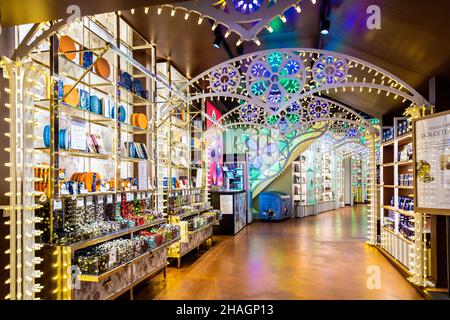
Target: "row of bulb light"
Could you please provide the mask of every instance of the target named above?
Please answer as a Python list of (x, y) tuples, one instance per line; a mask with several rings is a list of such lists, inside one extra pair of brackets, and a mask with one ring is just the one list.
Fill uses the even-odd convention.
[[(170, 10), (170, 16), (173, 17), (175, 16), (177, 9), (184, 12), (184, 19), (188, 20), (192, 12), (199, 15), (198, 20), (198, 24), (201, 25), (205, 17), (204, 15), (195, 11), (190, 11), (184, 8), (180, 8), (174, 7), (170, 5), (164, 5), (157, 8), (157, 14), (161, 15), (164, 7), (168, 7)], [(236, 42), (236, 46), (240, 46), (244, 40), (241, 34), (234, 30), (232, 30), (222, 23), (214, 21), (212, 28), (212, 32), (221, 24), (227, 28), (227, 30), (224, 35), (224, 38), (228, 38), (232, 32), (236, 33), (239, 37), (238, 41)], [(295, 5), (291, 6), (295, 8), (296, 12), (300, 14), (302, 12), (302, 8), (300, 6), (300, 2), (303, 0), (299, 0)], [(287, 18), (283, 13), (277, 16), (283, 23), (287, 23)], [(255, 36), (251, 39), (257, 46), (261, 46), (261, 41)], [(271, 33), (275, 30), (269, 24), (264, 27)], [(147, 14), (149, 13), (149, 7), (144, 7), (144, 13)], [(136, 13), (136, 9), (134, 8), (129, 11), (134, 15)], [(311, 0), (311, 3), (315, 5), (317, 0)], [(118, 11), (118, 16), (122, 15), (122, 11)], [(210, 17), (208, 18), (212, 20), (216, 20)], [(259, 33), (263, 28), (256, 32)]]
[[(39, 257), (33, 257), (32, 259), (23, 261), (18, 260), (16, 266), (7, 265), (4, 270), (9, 270), (14, 267), (17, 271), (15, 280), (17, 284), (17, 289), (14, 296), (9, 293), (4, 299), (33, 299), (35, 294), (42, 291), (43, 286), (34, 282), (35, 279), (41, 277), (43, 273), (38, 270), (34, 270), (29, 274), (25, 274), (21, 276), (23, 268), (28, 267), (34, 268), (34, 266), (42, 263), (43, 259)], [(12, 218), (4, 223), (9, 226), (14, 223), (18, 227), (15, 235), (17, 240), (17, 247), (16, 252), (12, 252), (11, 248), (4, 252), (9, 255), (22, 255), (24, 249), (28, 253), (33, 253), (43, 247), (41, 244), (34, 243), (34, 238), (41, 235), (42, 231), (34, 229), (34, 224), (42, 222), (42, 218), (32, 215), (33, 219), (26, 219), (23, 221), (20, 217), (13, 221)], [(7, 95), (22, 95), (21, 88), (26, 91), (25, 86), (32, 88), (37, 85), (36, 80), (30, 79), (22, 82), (18, 77), (23, 76), (19, 68), (30, 60), (26, 59), (21, 62), (8, 62), (3, 59), (0, 62), (0, 66), (10, 70), (15, 68), (16, 72), (5, 73), (5, 78), (16, 83), (15, 93), (5, 86), (4, 90)], [(34, 112), (34, 108), (28, 105), (34, 100), (34, 93), (28, 91), (23, 94), (24, 102), (19, 97), (17, 106), (24, 104), (26, 110)], [(16, 210), (20, 212), (25, 210), (32, 211), (43, 206), (34, 204), (30, 205), (11, 206), (4, 209), (7, 211)], [(13, 120), (18, 126), (23, 122), (37, 127), (37, 122), (32, 119), (28, 120), (19, 118), (16, 119), (6, 118), (4, 119), (10, 126)], [(24, 163), (26, 164), (8, 162), (4, 165), (9, 168), (15, 166), (19, 169), (25, 169), (21, 167), (32, 168), (34, 163)], [(26, 192), (16, 192), (14, 195), (11, 191), (4, 194), (9, 197), (26, 196), (35, 196), (34, 190)], [(8, 177), (4, 180), (11, 183), (22, 182), (23, 178), (17, 177), (13, 182), (11, 177)], [(15, 136), (20, 139), (22, 138), (15, 133), (10, 132), (5, 134), (10, 140)], [(24, 281), (33, 283), (31, 286), (23, 287), (27, 289), (22, 292), (22, 285)], [(31, 226), (31, 231), (25, 231), (28, 229), (24, 228), (24, 234), (19, 230), (22, 230), (22, 225)], [(9, 109), (17, 107), (10, 102), (5, 104), (5, 107)], [(30, 135), (26, 135), (24, 139), (36, 140), (37, 137)], [(35, 182), (37, 178), (27, 178), (25, 182)], [(11, 276), (5, 282), (6, 285), (11, 285)], [(4, 238), (11, 241), (11, 229), (9, 234)], [(36, 71), (35, 66), (30, 66), (31, 71)], [(9, 153), (14, 152), (9, 148), (4, 149)], [(34, 149), (27, 149), (26, 152), (33, 153)], [(17, 151), (21, 153), (24, 150), (19, 147)], [(31, 240), (31, 245), (25, 243)], [(5, 65), (10, 63), (10, 67)], [(16, 77), (11, 80), (10, 77)], [(25, 248), (21, 248), (25, 245)]]

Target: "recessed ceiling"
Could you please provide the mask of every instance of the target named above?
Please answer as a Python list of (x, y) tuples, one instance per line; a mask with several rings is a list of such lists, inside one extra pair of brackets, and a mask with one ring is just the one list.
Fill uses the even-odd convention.
[[(323, 49), (348, 54), (367, 61), (387, 70), (415, 88), (428, 99), (427, 87), (430, 78), (450, 70), (450, 28), (447, 23), (450, 19), (450, 2), (446, 0), (438, 0), (430, 2), (420, 0), (400, 1), (364, 0), (332, 0), (330, 14), (328, 18), (331, 22), (330, 34), (324, 38)], [(148, 16), (140, 9), (133, 16), (129, 11), (122, 14), (126, 20), (152, 42), (157, 44), (159, 59), (170, 59), (175, 66), (188, 77), (192, 77), (230, 58), (224, 50), (213, 47), (214, 35), (211, 29), (211, 23), (205, 19), (201, 25), (197, 24), (198, 16), (193, 14), (185, 21), (183, 12), (176, 14), (172, 17), (168, 8), (164, 8), (160, 16), (155, 8), (151, 8)], [(320, 36), (319, 30), (321, 1), (314, 5), (305, 0), (301, 2), (302, 14), (297, 14), (294, 8), (287, 12), (287, 24), (274, 20), (274, 33), (264, 31), (258, 36), (262, 43), (259, 47), (252, 43), (244, 43), (244, 54), (266, 49), (294, 47), (318, 48)], [(388, 113), (399, 107), (398, 101), (374, 94), (340, 94), (330, 95), (335, 99), (371, 115), (378, 116)], [(365, 26), (368, 16), (366, 12), (369, 5), (378, 5), (381, 10), (381, 30), (370, 30)], [(237, 57), (236, 42), (239, 38), (232, 33), (226, 40)]]

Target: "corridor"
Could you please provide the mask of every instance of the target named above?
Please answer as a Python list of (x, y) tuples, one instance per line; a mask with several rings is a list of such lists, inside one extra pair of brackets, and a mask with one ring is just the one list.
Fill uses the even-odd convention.
[[(420, 295), (382, 255), (377, 249), (366, 244), (366, 206), (358, 206), (328, 212), (301, 220), (293, 219), (277, 223), (255, 222), (247, 227), (234, 237), (214, 237), (214, 245), (204, 253), (192, 253), (183, 258), (181, 269), (177, 269), (171, 264), (168, 269), (167, 282), (163, 282), (163, 276), (159, 275), (135, 290), (135, 299), (297, 299), (423, 299)], [(367, 285), (368, 276), (367, 269), (371, 266), (380, 270), (380, 289), (369, 289)]]

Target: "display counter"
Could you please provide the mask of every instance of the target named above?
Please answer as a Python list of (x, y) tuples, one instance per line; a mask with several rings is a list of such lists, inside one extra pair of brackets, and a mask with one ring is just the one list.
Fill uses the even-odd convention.
[(243, 190), (239, 191), (211, 191), (211, 202), (214, 209), (221, 210), (222, 214), (222, 219), (218, 225), (214, 227), (214, 234), (223, 235), (234, 235), (244, 228), (246, 224), (247, 207), (246, 203), (247, 199), (247, 191)]

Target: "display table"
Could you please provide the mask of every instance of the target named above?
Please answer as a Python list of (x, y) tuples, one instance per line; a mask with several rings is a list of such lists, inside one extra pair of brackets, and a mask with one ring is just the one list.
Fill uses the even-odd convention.
[(246, 226), (247, 204), (246, 206), (247, 198), (247, 191), (243, 190), (241, 191), (211, 191), (211, 202), (214, 209), (221, 210), (222, 214), (222, 219), (219, 225), (214, 227), (214, 234), (223, 235), (235, 235)]

